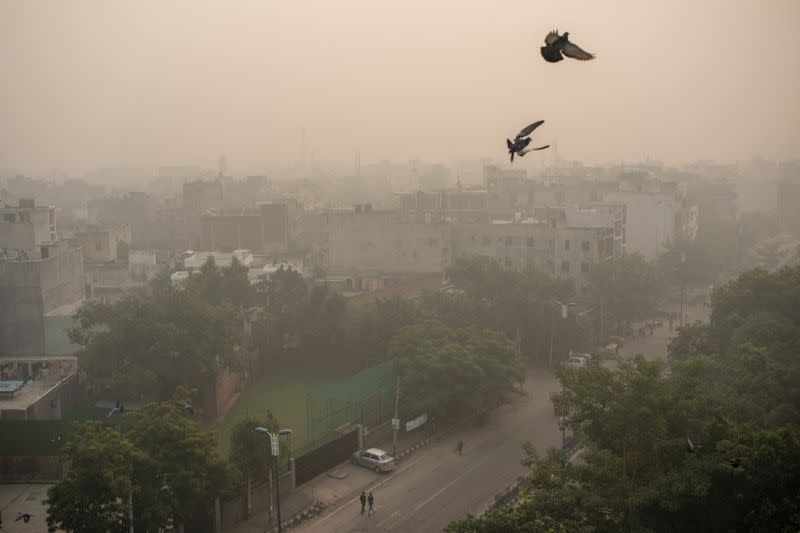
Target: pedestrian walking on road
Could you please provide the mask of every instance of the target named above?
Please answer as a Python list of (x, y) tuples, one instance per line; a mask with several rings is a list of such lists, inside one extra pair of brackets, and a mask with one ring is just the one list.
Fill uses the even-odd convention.
[(360, 499), (361, 507), (361, 513), (362, 515), (365, 511), (367, 500), (367, 496), (366, 498), (365, 492), (362, 491), (362, 492), (359, 499)]
[(368, 506), (369, 504), (368, 512), (368, 516), (374, 513), (375, 512), (373, 507), (374, 503), (374, 498), (372, 493), (370, 492), (369, 496), (368, 497)]
[(459, 440), (457, 444), (457, 451), (459, 455), (462, 455), (462, 453), (464, 445), (463, 441)]

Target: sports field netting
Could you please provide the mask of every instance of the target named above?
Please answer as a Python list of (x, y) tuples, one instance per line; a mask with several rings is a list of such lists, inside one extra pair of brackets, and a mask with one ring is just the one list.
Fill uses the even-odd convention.
[(349, 378), (320, 387), (309, 392), (306, 398), (306, 418), (308, 442), (309, 447), (319, 446), (335, 437), (339, 431), (355, 424), (370, 428), (391, 420), (394, 412), (394, 395), (396, 378), (392, 362), (388, 361), (365, 370)]

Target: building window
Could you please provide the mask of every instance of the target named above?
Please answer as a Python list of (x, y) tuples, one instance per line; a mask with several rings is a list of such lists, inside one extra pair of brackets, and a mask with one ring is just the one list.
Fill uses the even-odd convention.
[(565, 250), (569, 250), (570, 248), (570, 242), (569, 240), (565, 240), (564, 243), (564, 248)]
[(589, 241), (582, 241), (582, 246), (581, 244), (582, 250), (585, 254), (591, 250), (591, 242)]
[(528, 237), (526, 243), (528, 247), (534, 247), (535, 243), (535, 242), (534, 238), (530, 237)]
[(512, 264), (512, 261), (510, 257), (505, 257), (504, 262), (504, 263), (507, 268), (511, 268)]
[(569, 261), (565, 260), (561, 262), (561, 272), (564, 273), (569, 273), (570, 271), (570, 265)]
[(505, 239), (505, 245), (507, 246), (511, 246), (512, 244), (512, 237), (510, 236), (506, 236)]
[(589, 286), (583, 286), (582, 288), (582, 292), (583, 296), (588, 296), (590, 291), (590, 290)]
[(100, 241), (95, 241), (95, 245), (96, 251), (101, 251), (102, 249), (102, 242)]
[(321, 232), (320, 237), (320, 243), (323, 244), (327, 244), (329, 241), (329, 233), (327, 232)]
[(589, 263), (587, 262), (583, 262), (581, 265), (581, 269), (582, 273), (588, 273), (590, 269)]
[(491, 245), (491, 237), (487, 236), (484, 236), (482, 240), (482, 242), (483, 246), (487, 247)]

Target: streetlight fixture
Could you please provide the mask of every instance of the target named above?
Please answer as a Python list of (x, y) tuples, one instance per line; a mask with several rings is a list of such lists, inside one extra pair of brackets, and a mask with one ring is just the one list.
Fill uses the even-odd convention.
[[(266, 428), (258, 426), (255, 431), (266, 435), (269, 437), (272, 455), (274, 457), (275, 469), (276, 491), (276, 499), (277, 515), (278, 531), (282, 531), (282, 527), (280, 501), (280, 483), (278, 466), (279, 446), (279, 437), (284, 436), (288, 436), (292, 434), (292, 429), (282, 429), (275, 433)], [(267, 530), (269, 527), (267, 524)]]
[[(561, 309), (561, 315), (562, 319), (566, 319), (568, 316), (568, 308), (577, 305), (573, 302), (563, 303), (555, 299), (550, 302), (560, 307)], [(549, 360), (549, 364), (552, 369), (553, 363), (553, 340), (555, 332), (554, 329), (555, 316), (551, 320), (551, 334), (550, 339)]]

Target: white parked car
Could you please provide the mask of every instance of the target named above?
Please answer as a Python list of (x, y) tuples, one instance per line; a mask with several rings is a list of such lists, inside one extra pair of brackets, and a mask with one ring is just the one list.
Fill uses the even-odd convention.
[(395, 468), (395, 462), (394, 458), (390, 456), (383, 450), (375, 448), (357, 451), (353, 454), (352, 459), (353, 464), (361, 465), (374, 470), (379, 473), (389, 471)]
[(584, 368), (588, 366), (588, 361), (582, 357), (576, 356), (572, 356), (562, 363), (563, 366), (567, 368)]
[(574, 357), (582, 359), (586, 362), (586, 366), (588, 366), (592, 358), (592, 354), (582, 353), (575, 353), (571, 355)]

